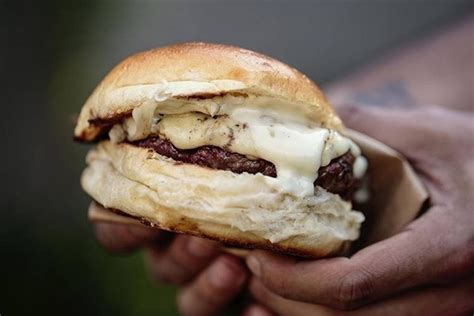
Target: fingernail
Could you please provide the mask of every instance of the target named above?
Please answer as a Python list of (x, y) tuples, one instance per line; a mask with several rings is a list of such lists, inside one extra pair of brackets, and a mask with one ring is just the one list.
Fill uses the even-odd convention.
[(254, 305), (250, 307), (246, 314), (246, 315), (251, 316), (271, 316), (271, 313), (264, 308), (258, 305)]
[(255, 257), (253, 256), (249, 256), (246, 261), (248, 267), (255, 276), (260, 277), (261, 273), (261, 268), (259, 260)]
[(214, 253), (215, 249), (214, 245), (210, 241), (199, 238), (192, 237), (188, 242), (187, 245), (187, 249), (190, 254), (196, 257), (201, 258), (208, 258)]
[(215, 288), (222, 289), (234, 288), (239, 286), (243, 283), (245, 279), (245, 275), (237, 265), (236, 263), (224, 257), (225, 258), (219, 258), (215, 263), (214, 267), (209, 270), (208, 278), (209, 276), (209, 281)]

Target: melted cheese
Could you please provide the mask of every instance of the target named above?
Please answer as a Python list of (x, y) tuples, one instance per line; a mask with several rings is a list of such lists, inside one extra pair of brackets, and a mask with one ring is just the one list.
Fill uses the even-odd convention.
[(365, 174), (367, 170), (368, 164), (366, 158), (360, 155), (358, 156), (357, 156), (353, 165), (353, 173), (356, 178), (361, 179)]
[(215, 117), (197, 112), (190, 112), (186, 106), (179, 108), (185, 113), (179, 113), (176, 107), (170, 107), (171, 100), (158, 102), (172, 94), (166, 91), (155, 100), (159, 103), (148, 103), (134, 109), (131, 117), (126, 119), (121, 126), (114, 126), (109, 133), (112, 142), (118, 142), (126, 138), (132, 141), (145, 138), (156, 133), (172, 142), (179, 149), (189, 149), (211, 145), (244, 155), (252, 159), (260, 158), (271, 162), (275, 165), (281, 190), (297, 196), (308, 196), (314, 194), (314, 184), (320, 167), (328, 165), (330, 161), (349, 151), (357, 158), (354, 164), (354, 177), (361, 178), (367, 169), (367, 162), (360, 154), (360, 149), (348, 138), (335, 131), (320, 127), (298, 118), (292, 112), (278, 111), (270, 105), (264, 107), (266, 99), (261, 97), (255, 106), (237, 106), (234, 99), (231, 106), (226, 106), (226, 103), (209, 103), (209, 111), (220, 115)]
[(146, 138), (149, 134), (153, 132), (154, 127), (159, 120), (160, 116), (155, 116), (155, 111), (156, 107), (153, 103), (149, 103), (137, 108), (132, 111), (132, 117), (125, 119), (123, 125), (124, 130), (127, 132), (127, 139), (133, 141)]
[(303, 195), (308, 195), (313, 194), (314, 190), (313, 182), (315, 181), (320, 164), (325, 142), (329, 135), (328, 129), (311, 129), (299, 124), (284, 124), (271, 117), (264, 115), (258, 111), (250, 109), (241, 109), (232, 112), (231, 117), (237, 121), (246, 123), (250, 131), (250, 136), (254, 144), (254, 151), (252, 154), (256, 156), (272, 162), (276, 168), (278, 178), (284, 186), (285, 190), (295, 194), (299, 193)]
[[(158, 84), (147, 84), (121, 87), (109, 92), (109, 97), (114, 104), (116, 99), (123, 103), (131, 103), (139, 101), (141, 105), (132, 111), (146, 111), (147, 106), (155, 107), (162, 114), (179, 114), (193, 112), (198, 112), (212, 116), (225, 115), (240, 107), (258, 109), (273, 117), (300, 122), (309, 126), (319, 126), (325, 122), (315, 122), (310, 119), (313, 107), (295, 106), (295, 104), (287, 100), (279, 98), (266, 96), (256, 89), (248, 86), (241, 82), (233, 80), (215, 80), (208, 82), (188, 81), (165, 82)], [(192, 97), (201, 94), (215, 95), (215, 97), (202, 99)], [(238, 94), (244, 90), (245, 94)], [(331, 120), (337, 120), (333, 116)]]
[(222, 116), (214, 118), (198, 113), (189, 113), (178, 115), (167, 115), (160, 122), (158, 128), (160, 136), (169, 140), (177, 147), (181, 149), (189, 149), (209, 145), (217, 146), (238, 153), (246, 155), (251, 158), (260, 158), (272, 162), (276, 167), (278, 178), (286, 191), (299, 195), (308, 195), (313, 193), (314, 189), (313, 183), (316, 179), (318, 169), (329, 164), (331, 160), (344, 154), (350, 149), (356, 156), (360, 154), (358, 147), (350, 140), (337, 132), (321, 128), (311, 128), (295, 123), (284, 123), (254, 109), (241, 109), (233, 111), (229, 116)]

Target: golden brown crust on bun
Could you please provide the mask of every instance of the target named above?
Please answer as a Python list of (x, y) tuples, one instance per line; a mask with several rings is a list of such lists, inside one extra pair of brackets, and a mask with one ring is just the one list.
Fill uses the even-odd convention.
[(292, 107), (292, 111), (299, 112), (310, 120), (328, 128), (339, 130), (343, 128), (341, 122), (317, 86), (304, 75), (295, 69), (277, 60), (252, 51), (232, 46), (204, 43), (184, 43), (155, 49), (132, 55), (120, 63), (109, 72), (88, 99), (81, 112), (75, 131), (75, 138), (84, 141), (93, 141), (109, 125), (101, 124), (130, 114), (133, 109), (153, 100), (153, 90), (155, 85), (161, 86), (166, 83), (185, 82), (211, 83), (212, 87), (198, 88), (188, 85), (182, 88), (173, 98), (182, 96), (189, 97), (210, 98), (233, 93), (241, 95), (264, 96), (286, 101)]
[[(242, 247), (267, 249), (307, 257), (321, 257), (341, 253), (351, 241), (358, 238), (363, 215), (353, 210), (351, 203), (315, 184), (319, 168), (327, 166), (335, 159), (350, 151), (357, 160), (361, 150), (343, 134), (343, 125), (317, 86), (303, 74), (285, 64), (264, 55), (232, 46), (201, 43), (184, 43), (135, 54), (121, 62), (103, 79), (83, 107), (74, 133), (76, 139), (83, 141), (98, 141), (103, 133), (109, 131), (109, 140), (100, 141), (88, 154), (87, 167), (82, 174), (81, 185), (92, 198), (105, 208), (118, 210), (160, 229), (203, 237)], [(252, 172), (244, 168), (237, 172), (227, 171), (229, 163), (238, 166), (249, 165), (259, 158), (275, 166), (275, 177), (267, 176), (260, 171)], [(192, 157), (196, 160), (183, 160), (185, 152), (200, 149), (206, 149)], [(364, 159), (360, 160), (352, 175), (364, 173)], [(216, 154), (225, 158), (227, 165), (218, 167)], [(143, 141), (155, 141), (154, 146), (140, 146)], [(211, 165), (198, 163), (202, 158), (215, 163)]]

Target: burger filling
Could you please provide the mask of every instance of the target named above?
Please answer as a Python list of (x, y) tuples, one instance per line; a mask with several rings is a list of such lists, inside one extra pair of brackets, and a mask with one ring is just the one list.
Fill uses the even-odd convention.
[[(193, 164), (214, 169), (225, 170), (231, 171), (235, 173), (248, 173), (255, 174), (260, 173), (267, 176), (276, 177), (277, 175), (275, 167), (272, 163), (262, 159), (250, 159), (243, 155), (236, 153), (229, 152), (218, 147), (212, 146), (203, 146), (195, 149), (181, 150), (175, 147), (171, 142), (157, 136), (153, 136), (142, 140), (132, 142), (133, 145), (154, 150), (158, 154), (171, 158), (176, 161)], [(332, 193), (339, 194), (344, 200), (350, 200), (353, 194), (360, 186), (361, 181), (354, 176), (353, 167), (355, 159), (352, 153), (348, 152), (343, 155), (332, 160), (329, 165), (322, 167), (318, 170), (318, 176), (314, 184), (319, 186)]]
[[(314, 194), (314, 186), (318, 186), (339, 195), (346, 200), (350, 200), (366, 170), (366, 162), (357, 145), (348, 138), (334, 130), (325, 128), (323, 124), (300, 119), (292, 111), (286, 112), (268, 106), (268, 100), (263, 100), (259, 106), (250, 103), (239, 106), (239, 102), (251, 102), (262, 98), (249, 99), (230, 96), (214, 99), (183, 102), (183, 100), (167, 100), (145, 104), (134, 109), (132, 113), (121, 122), (114, 122), (109, 132), (110, 140), (115, 143), (124, 142), (153, 150), (160, 155), (168, 157), (177, 162), (188, 163), (210, 168), (231, 171), (235, 173), (261, 174), (279, 179), (281, 190), (296, 196), (309, 196)], [(289, 109), (288, 105), (280, 109)]]

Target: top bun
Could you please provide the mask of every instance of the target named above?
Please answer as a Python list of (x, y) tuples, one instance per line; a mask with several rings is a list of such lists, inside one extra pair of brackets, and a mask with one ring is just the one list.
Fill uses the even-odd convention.
[[(120, 63), (109, 72), (87, 100), (81, 111), (74, 134), (76, 139), (84, 141), (93, 141), (110, 125), (102, 123), (116, 122), (137, 107), (154, 98), (149, 95), (150, 85), (178, 82), (198, 82), (202, 83), (220, 81), (213, 89), (198, 89), (192, 85), (184, 85), (174, 97), (188, 97), (210, 98), (227, 94), (262, 96), (283, 100), (293, 107), (291, 111), (300, 112), (308, 119), (324, 127), (341, 131), (343, 127), (341, 122), (317, 86), (303, 74), (291, 67), (277, 60), (252, 51), (232, 46), (204, 43), (185, 43), (154, 49), (132, 55)], [(127, 91), (133, 88), (133, 93)]]

